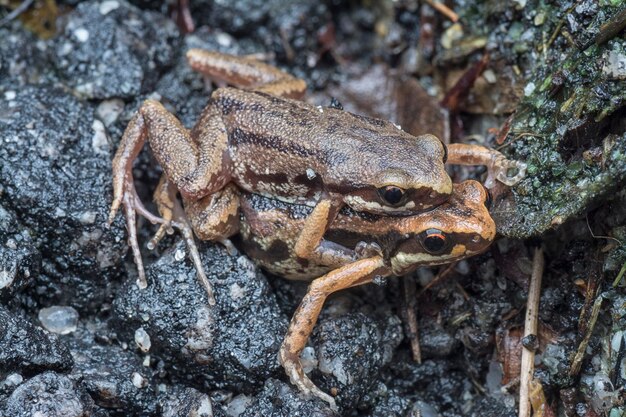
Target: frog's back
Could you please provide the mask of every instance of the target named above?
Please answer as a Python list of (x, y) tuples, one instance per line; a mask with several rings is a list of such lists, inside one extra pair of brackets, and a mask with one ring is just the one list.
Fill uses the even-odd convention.
[(342, 193), (342, 188), (351, 190), (366, 185), (371, 185), (380, 171), (391, 169), (399, 169), (427, 184), (437, 180), (437, 176), (444, 175), (442, 155), (442, 146), (434, 136), (414, 137), (387, 121), (360, 116), (334, 108), (318, 107), (299, 101), (275, 97), (262, 93), (227, 88), (216, 91), (212, 98), (220, 110), (228, 132), (234, 180), (244, 189), (263, 194), (286, 197), (297, 196), (300, 201), (315, 199), (317, 193), (323, 190)]

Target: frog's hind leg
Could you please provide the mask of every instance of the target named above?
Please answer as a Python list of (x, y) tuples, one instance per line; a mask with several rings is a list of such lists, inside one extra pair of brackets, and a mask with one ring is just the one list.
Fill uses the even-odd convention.
[(302, 99), (306, 90), (306, 82), (278, 69), (272, 66), (248, 57), (241, 57), (198, 49), (192, 49), (187, 52), (187, 59), (190, 66), (195, 70), (217, 82), (222, 82), (243, 88), (264, 92), (275, 96)]
[(291, 320), (287, 334), (280, 348), (279, 357), (282, 364), (291, 381), (295, 385), (303, 392), (307, 394), (312, 394), (328, 402), (332, 407), (336, 408), (334, 399), (329, 395), (319, 389), (305, 374), (300, 361), (300, 355), (315, 325), (326, 298), (331, 294), (337, 291), (371, 282), (378, 275), (388, 276), (389, 272), (384, 265), (384, 260), (379, 255), (370, 258), (362, 259), (337, 269), (313, 281), (310, 285), (307, 292)]
[(154, 195), (155, 202), (164, 221), (149, 244), (149, 249), (153, 249), (166, 233), (171, 233), (173, 227), (178, 229), (182, 234), (187, 246), (199, 280), (207, 292), (210, 306), (215, 304), (214, 292), (202, 265), (201, 260), (194, 238), (192, 229), (197, 230), (196, 234), (203, 240), (217, 241), (223, 244), (230, 255), (236, 254), (236, 250), (228, 238), (238, 232), (239, 228), (238, 214), (239, 200), (239, 195), (235, 186), (229, 185), (222, 190), (196, 201), (189, 201), (185, 202), (186, 210), (183, 209), (176, 195), (177, 191), (164, 174), (160, 180)]

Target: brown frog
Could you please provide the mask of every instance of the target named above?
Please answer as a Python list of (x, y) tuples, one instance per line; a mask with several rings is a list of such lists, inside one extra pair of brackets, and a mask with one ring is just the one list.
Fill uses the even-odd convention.
[[(446, 147), (433, 135), (412, 136), (390, 122), (361, 116), (333, 108), (314, 106), (298, 100), (307, 88), (305, 83), (273, 67), (248, 58), (192, 49), (186, 54), (191, 67), (215, 80), (230, 83), (242, 88), (217, 88), (195, 126), (189, 131), (157, 101), (146, 100), (127, 126), (113, 162), (114, 197), (109, 218), (110, 223), (122, 204), (128, 221), (129, 240), (139, 272), (139, 287), (147, 286), (136, 236), (136, 212), (167, 229), (171, 221), (151, 214), (136, 196), (131, 165), (147, 139), (155, 157), (163, 169), (168, 180), (181, 196), (189, 214), (202, 210), (200, 205), (231, 182), (244, 190), (289, 202), (314, 206), (313, 210), (303, 223), (294, 249), (298, 257), (318, 261), (336, 255), (323, 245), (324, 233), (345, 204), (358, 211), (380, 214), (404, 216), (429, 210), (445, 202), (452, 193), (452, 183), (444, 168), (444, 162), (487, 165), (491, 175), (508, 184), (516, 183), (524, 174), (524, 164), (506, 160), (499, 152), (479, 146), (453, 145)], [(187, 239), (201, 279), (213, 303), (212, 291), (199, 263), (193, 240)]]
[[(410, 273), (419, 267), (449, 263), (480, 253), (487, 249), (495, 237), (495, 225), (488, 211), (488, 194), (480, 183), (471, 180), (454, 185), (453, 194), (448, 200), (430, 211), (402, 217), (357, 212), (347, 207), (341, 210), (329, 226), (324, 243), (335, 255), (317, 262), (298, 256), (296, 246), (303, 226), (314, 209), (305, 205), (291, 204), (249, 193), (242, 193), (230, 184), (221, 193), (210, 196), (193, 214), (195, 218), (200, 218), (204, 221), (194, 225), (198, 234), (214, 238), (226, 238), (238, 232), (241, 236), (241, 249), (263, 269), (286, 278), (311, 281), (309, 288), (293, 317), (279, 353), (280, 360), (291, 380), (302, 392), (315, 395), (334, 405), (333, 398), (316, 387), (303, 371), (299, 357), (313, 329), (326, 298), (336, 291), (368, 283), (378, 277), (401, 276)], [(240, 207), (240, 216), (233, 216), (231, 207)], [(167, 187), (166, 181), (162, 181), (161, 187)]]

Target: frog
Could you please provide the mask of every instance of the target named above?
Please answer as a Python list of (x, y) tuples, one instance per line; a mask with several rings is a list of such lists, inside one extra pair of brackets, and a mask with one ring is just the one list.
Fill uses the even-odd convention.
[[(485, 252), (496, 237), (496, 226), (489, 212), (490, 195), (483, 185), (472, 179), (454, 185), (451, 197), (443, 203), (429, 211), (406, 216), (389, 216), (356, 211), (347, 206), (341, 209), (328, 228), (325, 242), (334, 256), (314, 260), (300, 257), (296, 249), (301, 230), (314, 208), (306, 205), (290, 203), (243, 191), (231, 184), (219, 193), (207, 197), (207, 201), (184, 210), (191, 210), (196, 223), (192, 226), (204, 237), (214, 240), (238, 235), (238, 248), (263, 270), (286, 279), (310, 281), (308, 289), (293, 316), (279, 351), (279, 359), (291, 381), (304, 394), (319, 397), (336, 408), (335, 399), (317, 387), (304, 372), (300, 358), (326, 299), (332, 293), (393, 276), (405, 276), (420, 267), (451, 263)], [(162, 179), (159, 186), (173, 198), (175, 190)]]
[[(405, 216), (433, 209), (450, 198), (453, 187), (444, 163), (488, 165), (490, 176), (511, 186), (524, 176), (525, 164), (506, 159), (500, 152), (476, 145), (445, 145), (434, 135), (413, 136), (391, 122), (355, 114), (332, 107), (313, 106), (302, 100), (307, 83), (277, 68), (248, 57), (240, 57), (193, 48), (185, 54), (191, 68), (219, 83), (193, 128), (189, 130), (157, 100), (146, 100), (131, 119), (123, 135), (113, 161), (113, 197), (108, 223), (112, 223), (120, 206), (125, 210), (129, 241), (138, 270), (138, 286), (144, 289), (147, 285), (136, 233), (136, 213), (168, 230), (177, 223), (185, 234), (190, 232), (184, 221), (177, 222), (149, 213), (137, 195), (132, 172), (132, 164), (146, 141), (172, 187), (177, 190), (184, 202), (195, 207), (232, 183), (246, 191), (292, 203), (309, 205), (314, 208), (302, 226), (295, 249), (299, 257), (315, 262), (335, 255), (323, 242), (326, 231), (341, 209), (347, 205), (356, 211), (395, 216)], [(198, 274), (214, 304), (212, 290), (197, 259), (197, 250), (186, 236)], [(159, 238), (151, 240), (150, 247), (155, 245)]]

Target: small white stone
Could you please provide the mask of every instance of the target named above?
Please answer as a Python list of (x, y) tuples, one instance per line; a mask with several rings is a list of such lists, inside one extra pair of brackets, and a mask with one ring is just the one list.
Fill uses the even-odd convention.
[(236, 283), (233, 283), (230, 287), (230, 297), (234, 300), (240, 299), (244, 297), (245, 296), (245, 292), (243, 288)]
[(120, 99), (112, 99), (108, 100), (105, 100), (100, 103), (96, 109), (96, 116), (103, 122), (105, 126), (109, 126), (116, 121), (124, 109), (124, 102)]
[(75, 331), (77, 327), (79, 316), (77, 311), (73, 307), (67, 306), (53, 306), (48, 308), (44, 308), (39, 311), (38, 317), (44, 328), (53, 333), (62, 334), (60, 335), (68, 334)]
[(115, 0), (108, 0), (102, 2), (99, 7), (99, 12), (103, 15), (105, 15), (118, 8), (119, 8), (120, 4)]
[(0, 289), (10, 286), (16, 277), (16, 270), (13, 268), (12, 270), (8, 270), (4, 268), (0, 270)]
[(306, 171), (307, 178), (310, 180), (312, 180), (317, 176), (316, 172), (312, 169), (311, 168), (307, 168)]
[(180, 261), (184, 259), (186, 255), (185, 250), (181, 249), (177, 249), (174, 255), (175, 260)]
[(94, 130), (94, 134), (92, 137), (92, 146), (97, 154), (105, 155), (109, 155), (109, 144), (107, 138), (106, 131), (103, 123), (99, 120), (94, 120), (92, 124), (92, 129)]
[(483, 72), (483, 78), (490, 84), (495, 84), (497, 80), (496, 76), (493, 70), (492, 69), (488, 69)]
[(89, 33), (86, 29), (81, 27), (82, 28), (78, 28), (74, 31), (74, 35), (78, 41), (82, 43), (86, 42), (89, 38)]
[(23, 376), (18, 373), (12, 373), (6, 377), (3, 384), (6, 386), (16, 386), (22, 383), (23, 381)]
[(143, 360), (142, 365), (145, 367), (150, 367), (151, 363), (151, 356), (148, 354), (147, 356), (146, 354)]
[(66, 216), (66, 212), (62, 209), (60, 207), (56, 207), (54, 213), (54, 217), (59, 218), (65, 217)]
[(4, 92), (4, 96), (6, 100), (12, 100), (16, 98), (16, 92), (11, 90)]
[(97, 213), (93, 211), (87, 211), (80, 214), (79, 219), (80, 223), (85, 225), (92, 224), (94, 223), (96, 219)]
[(150, 349), (151, 345), (151, 341), (150, 337), (147, 332), (142, 328), (144, 327), (139, 327), (135, 332), (134, 338), (137, 345), (143, 353), (144, 352), (148, 352)]
[(219, 45), (225, 47), (231, 47), (233, 44), (234, 40), (232, 36), (228, 34), (223, 32), (220, 32), (216, 34), (216, 40)]
[(195, 413), (198, 417), (211, 417), (214, 415), (210, 398), (209, 397), (205, 395), (201, 400), (199, 405)]
[(146, 387), (148, 383), (147, 379), (137, 372), (133, 372), (132, 377), (132, 382), (134, 386), (140, 389)]
[(324, 111), (322, 106), (317, 106), (317, 110), (318, 109), (320, 113), (323, 113)]
[(301, 356), (301, 362), (303, 369), (305, 373), (309, 373), (318, 366), (318, 362), (315, 351), (313, 347), (308, 346), (303, 349)]
[(534, 91), (536, 87), (534, 83), (533, 82), (529, 82), (524, 88), (524, 92), (525, 96), (530, 96)]
[(235, 397), (229, 402), (227, 406), (226, 413), (229, 417), (239, 417), (248, 407), (252, 401), (252, 399), (246, 395), (240, 394)]

